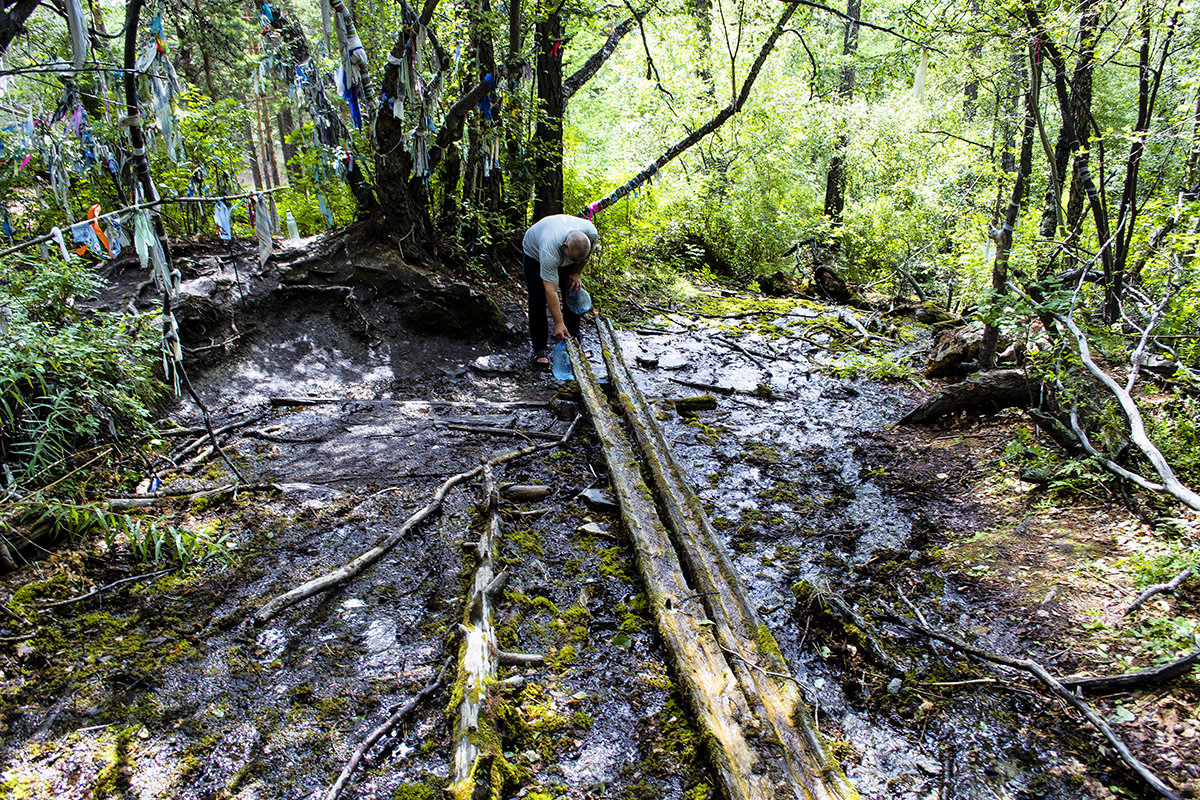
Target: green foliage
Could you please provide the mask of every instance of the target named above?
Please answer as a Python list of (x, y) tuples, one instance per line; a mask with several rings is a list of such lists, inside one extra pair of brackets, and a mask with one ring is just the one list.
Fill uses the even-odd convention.
[(1161, 402), (1147, 406), (1144, 415), (1148, 435), (1154, 441), (1185, 484), (1194, 485), (1200, 482), (1200, 408), (1195, 397), (1180, 392), (1159, 398)]
[(43, 482), (61, 472), (71, 451), (90, 442), (117, 441), (146, 431), (152, 405), (164, 390), (151, 371), (159, 341), (150, 317), (81, 313), (75, 305), (98, 290), (99, 280), (77, 259), (68, 264), (52, 259), (46, 263), (10, 262), (0, 283), (0, 306), (8, 316), (7, 333), (0, 341), (0, 454), (18, 482)]
[[(196, 179), (200, 182), (203, 193), (209, 196), (229, 193), (237, 189), (236, 176), (241, 172), (245, 154), (244, 129), (251, 119), (249, 106), (232, 99), (214, 100), (197, 91), (184, 91), (178, 99), (176, 106), (176, 121), (183, 139), (183, 147), (177, 163), (170, 160), (159, 136), (153, 137), (157, 146), (150, 150), (152, 171), (161, 196), (185, 196), (189, 194), (189, 183)], [(200, 232), (211, 234), (215, 230), (211, 214), (190, 206), (173, 206), (162, 216), (169, 235)], [(247, 225), (239, 234), (251, 235)]]
[[(135, 561), (148, 564), (167, 564), (185, 567), (213, 557), (226, 562), (230, 561), (230, 553), (226, 545), (227, 534), (223, 535), (209, 526), (201, 526), (194, 530), (188, 527), (171, 524), (156, 519), (109, 511), (103, 502), (82, 503), (65, 500), (42, 493), (36, 493), (17, 504), (16, 509), (21, 524), (32, 529), (48, 525), (55, 531), (57, 539), (76, 541), (99, 529), (110, 552), (121, 546), (127, 547)], [(7, 525), (0, 520), (0, 535), (4, 534)]]

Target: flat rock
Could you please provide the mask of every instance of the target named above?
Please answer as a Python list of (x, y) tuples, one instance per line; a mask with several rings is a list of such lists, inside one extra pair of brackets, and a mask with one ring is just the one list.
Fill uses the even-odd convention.
[(531, 502), (541, 500), (551, 495), (554, 491), (552, 487), (537, 485), (527, 485), (513, 484), (501, 488), (501, 495), (506, 499), (523, 502)]
[(470, 364), (471, 368), (483, 373), (496, 374), (510, 374), (515, 373), (519, 370), (512, 359), (502, 355), (492, 354), (490, 355), (481, 356)]
[(588, 506), (591, 510), (610, 512), (618, 510), (618, 505), (610, 496), (598, 489), (593, 488), (585, 490), (578, 495), (578, 498), (583, 500), (584, 504)]

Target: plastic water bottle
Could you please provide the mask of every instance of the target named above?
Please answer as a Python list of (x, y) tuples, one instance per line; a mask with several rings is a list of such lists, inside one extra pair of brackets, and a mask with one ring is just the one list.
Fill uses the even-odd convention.
[(563, 381), (574, 380), (573, 370), (565, 341), (559, 341), (552, 350), (551, 359), (552, 373), (557, 380)]
[(290, 244), (295, 247), (299, 247), (301, 243), (300, 237), (296, 220), (292, 212), (289, 209), (286, 213), (286, 223), (290, 239)]

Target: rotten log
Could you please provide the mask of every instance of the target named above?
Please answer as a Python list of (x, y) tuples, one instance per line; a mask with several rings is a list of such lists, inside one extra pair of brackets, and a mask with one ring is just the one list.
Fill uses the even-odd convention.
[[(830, 758), (809, 758), (808, 747), (787, 724), (780, 728), (778, 716), (787, 710), (803, 714), (803, 704), (788, 705), (780, 698), (797, 689), (793, 678), (775, 669), (783, 661), (768, 630), (738, 606), (749, 605), (743, 593), (740, 599), (718, 575), (733, 569), (726, 556), (725, 567), (712, 563), (717, 553), (700, 556), (697, 551), (711, 549), (717, 542), (700, 543), (686, 531), (679, 539), (689, 541), (695, 563), (705, 574), (707, 583), (689, 584), (674, 543), (656, 507), (654, 495), (640, 472), (638, 458), (609, 406), (590, 366), (573, 343), (567, 344), (577, 379), (603, 448), (623, 521), (633, 541), (636, 561), (659, 630), (694, 716), (704, 733), (703, 739), (723, 796), (732, 800), (776, 798), (781, 795), (802, 798), (858, 798)], [(638, 418), (652, 423), (641, 432), (648, 442), (661, 435), (640, 392), (630, 397), (627, 367), (613, 355), (614, 335), (601, 319), (602, 341), (611, 382), (615, 372), (625, 373), (617, 393), (626, 411), (638, 405)], [(660, 459), (658, 470), (665, 484), (658, 497), (668, 496), (678, 483), (677, 466)], [(668, 513), (682, 529), (688, 527), (689, 511), (679, 504)], [(695, 602), (705, 602), (704, 614), (684, 613)], [(710, 600), (705, 585), (712, 585), (718, 597)], [(749, 632), (749, 637), (737, 635), (735, 625)]]
[(649, 407), (623, 357), (615, 332), (607, 319), (598, 318), (597, 325), (604, 361), (626, 422), (635, 439), (680, 559), (692, 580), (721, 649), (732, 658), (730, 665), (748, 702), (762, 726), (769, 730), (776, 752), (768, 754), (785, 767), (783, 776), (795, 797), (858, 797), (816, 731), (791, 670), (766, 625), (761, 621), (728, 554)]
[(1036, 396), (1035, 387), (1030, 383), (1022, 370), (1001, 370), (971, 376), (959, 383), (946, 387), (936, 395), (922, 403), (899, 420), (900, 425), (930, 423), (947, 414), (963, 410), (996, 411), (1010, 407), (1027, 407)]
[(490, 730), (490, 724), (483, 716), (490, 685), (496, 682), (500, 664), (493, 610), (493, 599), (488, 590), (497, 577), (495, 570), (501, 532), (498, 487), (492, 467), (486, 463), (481, 466), (486, 485), (487, 515), (474, 550), (476, 565), (465, 603), (466, 610), (460, 628), (464, 633), (459, 655), (458, 677), (451, 697), (458, 698), (450, 785), (446, 790), (447, 797), (463, 800), (481, 796), (499, 796), (504, 787), (496, 785), (496, 759), (504, 759), (493, 731), (481, 732), (481, 726)]
[(1190, 673), (1193, 667), (1200, 662), (1200, 649), (1164, 665), (1120, 675), (1060, 679), (1060, 683), (1070, 689), (1076, 689), (1085, 693), (1099, 693), (1122, 692), (1155, 687)]

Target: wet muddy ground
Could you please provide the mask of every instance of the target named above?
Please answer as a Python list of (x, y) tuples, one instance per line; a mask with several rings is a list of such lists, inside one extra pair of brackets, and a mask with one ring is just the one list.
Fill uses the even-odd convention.
[[(233, 560), (126, 584), (100, 596), (42, 612), (34, 637), (2, 644), (3, 797), (297, 798), (322, 796), (357, 745), (401, 703), (430, 682), (456, 646), (468, 565), (460, 543), (476, 538), (482, 491), (476, 484), (451, 491), (443, 510), (361, 577), (257, 627), (249, 619), (267, 599), (357, 556), (426, 503), (444, 479), (543, 434), (565, 432), (579, 409), (569, 387), (527, 367), (524, 344), (434, 335), (410, 326), (410, 309), (379, 295), (367, 301), (314, 288), (268, 291), (241, 318), (236, 343), (198, 360), (193, 380), (218, 425), (250, 421), (227, 434), (223, 446), (248, 483), (270, 488), (167, 502), (177, 521), (227, 539)], [(920, 357), (925, 332), (910, 321), (880, 321), (875, 338), (858, 349), (832, 309), (797, 301), (764, 305), (735, 298), (640, 316), (620, 330), (621, 346), (690, 475), (843, 766), (862, 797), (925, 799), (1149, 796), (1074, 714), (1025, 681), (936, 649), (883, 619), (920, 610), (929, 622), (996, 651), (1037, 658), (1058, 672), (1121, 670), (1089, 643), (1086, 624), (1136, 595), (1133, 585), (1104, 585), (1088, 569), (1097, 557), (1117, 561), (1151, 531), (1115, 506), (1055, 508), (1003, 463), (1006, 445), (1024, 423), (1013, 415), (956, 420), (934, 430), (890, 427), (924, 392), (906, 381), (872, 379)], [(509, 768), (502, 796), (540, 798), (703, 798), (711, 785), (693, 729), (655, 634), (617, 516), (595, 501), (608, 490), (603, 459), (584, 424), (565, 445), (503, 466), (501, 483), (547, 485), (553, 493), (535, 502), (505, 501), (502, 561), (513, 575), (499, 613), (500, 646), (547, 659), (493, 696)], [(448, 694), (443, 690), (369, 753), (345, 797), (439, 797), (449, 774)], [(1189, 797), (1200, 785), (1196, 684), (1171, 691), (1098, 701), (1139, 755)], [(96, 540), (60, 551), (4, 579), (15, 608), (66, 599), (140, 571)], [(872, 623), (893, 663), (878, 663), (863, 640), (818, 609), (806, 587), (841, 595)], [(230, 482), (230, 469), (211, 455), (169, 475), (159, 492), (190, 492)], [(734, 389), (713, 409), (682, 418), (670, 401), (703, 393), (705, 385)], [(163, 427), (197, 425), (198, 411), (186, 401), (166, 415)], [(459, 429), (483, 426), (514, 431), (507, 437)], [(209, 274), (210, 292), (234, 291)], [(175, 451), (193, 438), (166, 436)], [(600, 371), (598, 345), (584, 334)]]

